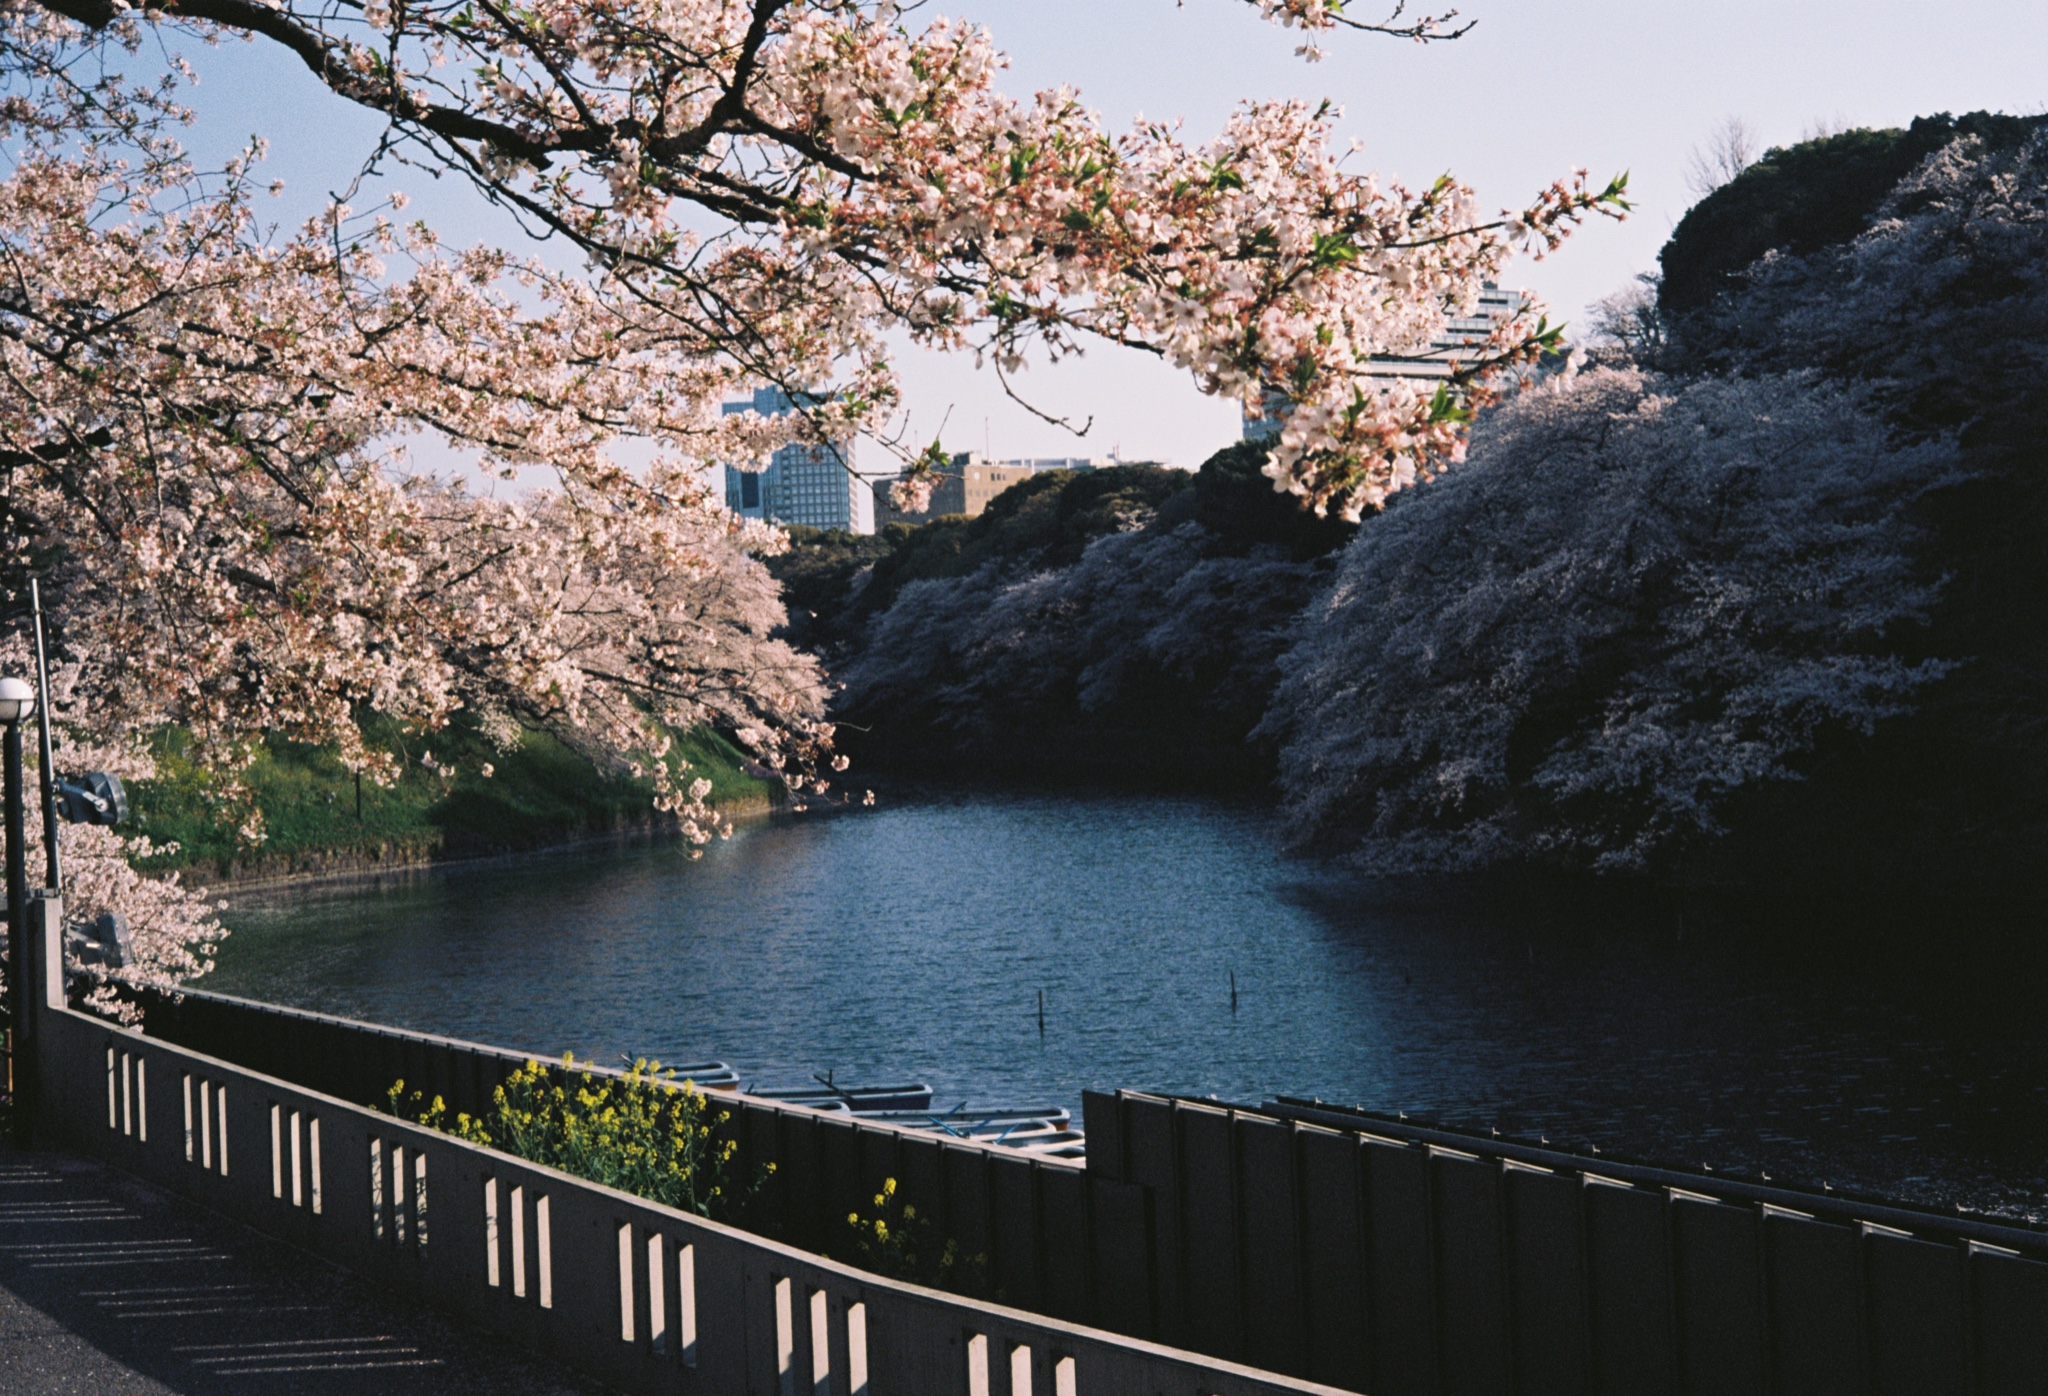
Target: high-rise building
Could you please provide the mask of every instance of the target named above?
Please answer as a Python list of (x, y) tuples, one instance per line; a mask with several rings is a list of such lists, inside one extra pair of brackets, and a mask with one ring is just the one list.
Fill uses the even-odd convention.
[[(727, 506), (735, 513), (778, 522), (870, 534), (875, 528), (873, 482), (859, 475), (855, 464), (853, 440), (835, 443), (793, 443), (776, 450), (767, 469), (752, 472), (727, 465), (725, 472)], [(798, 404), (778, 388), (762, 388), (755, 391), (751, 401), (724, 405), (728, 414), (752, 410), (763, 415), (780, 415), (795, 410)]]
[[(1392, 380), (1441, 380), (1450, 377), (1452, 361), (1469, 355), (1472, 348), (1485, 342), (1497, 324), (1519, 312), (1528, 301), (1522, 292), (1503, 289), (1491, 281), (1484, 283), (1473, 315), (1448, 317), (1444, 329), (1424, 355), (1412, 357), (1376, 356), (1362, 370), (1362, 377)], [(1263, 398), (1264, 414), (1256, 419), (1246, 412), (1242, 418), (1242, 439), (1263, 440), (1279, 435), (1289, 404), (1285, 394), (1269, 388)]]

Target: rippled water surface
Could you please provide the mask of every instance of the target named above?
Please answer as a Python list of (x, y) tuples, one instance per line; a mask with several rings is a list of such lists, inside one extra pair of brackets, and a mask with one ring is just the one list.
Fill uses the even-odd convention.
[(550, 1053), (728, 1060), (751, 1082), (800, 1082), (828, 1068), (844, 1079), (930, 1080), (941, 1103), (1078, 1104), (1083, 1088), (1133, 1087), (1250, 1099), (1299, 1094), (1615, 1151), (2043, 1218), (2048, 1215), (2048, 1015), (1927, 993), (1912, 975), (1869, 976), (1705, 934), (1682, 935), (1669, 913), (1571, 914), (1502, 894), (1400, 895), (1276, 852), (1264, 812), (1194, 799), (911, 793), (868, 813), (756, 823), (694, 862), (673, 845), (545, 855), (374, 885), (244, 896), (226, 918), (234, 930), (208, 988)]

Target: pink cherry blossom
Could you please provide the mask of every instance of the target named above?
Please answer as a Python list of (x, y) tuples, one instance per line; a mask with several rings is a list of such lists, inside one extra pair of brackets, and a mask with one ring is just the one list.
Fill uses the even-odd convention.
[[(1029, 360), (1113, 343), (1169, 359), (1208, 393), (1290, 404), (1267, 473), (1308, 507), (1355, 517), (1451, 461), (1489, 376), (1555, 343), (1534, 310), (1506, 322), (1431, 396), (1385, 379), (1385, 360), (1420, 353), (1520, 248), (1547, 250), (1589, 213), (1619, 214), (1624, 190), (1570, 175), (1519, 208), (1489, 213), (1454, 179), (1417, 191), (1352, 170), (1330, 146), (1335, 111), (1296, 103), (1247, 103), (1206, 143), (1159, 122), (1112, 134), (1069, 88), (1013, 99), (997, 87), (1005, 62), (987, 31), (882, 0), (547, 0), (513, 11), (456, 0), (336, 8), (300, 0), (172, 0), (140, 12), (117, 0), (14, 0), (0, 9), (0, 143), (0, 449), (10, 569), (44, 572), (69, 693), (61, 724), (138, 764), (147, 734), (177, 723), (228, 782), (265, 734), (331, 744), (375, 780), (393, 773), (356, 725), (370, 711), (429, 733), (466, 708), (498, 730), (545, 726), (606, 767), (647, 775), (694, 844), (723, 829), (668, 734), (704, 722), (731, 730), (794, 791), (815, 790), (831, 744), (817, 664), (772, 638), (783, 610), (758, 556), (784, 545), (779, 531), (729, 516), (700, 483), (706, 463), (763, 464), (781, 444), (886, 429), (902, 404), (887, 350), (894, 336), (974, 354), (1011, 384)], [(455, 173), (583, 258), (573, 269), (490, 248), (448, 249), (395, 199), (274, 233), (256, 220), (262, 145), (204, 171), (179, 146), (180, 39), (249, 38), (390, 123), (390, 148), (418, 168)], [(147, 973), (174, 979), (217, 933), (201, 904), (125, 881), (111, 866), (79, 904), (149, 902), (168, 927)], [(1452, 16), (1361, 23), (1327, 0), (1250, 0), (1270, 18), (1316, 35), (1340, 26), (1450, 38)], [(404, 453), (416, 435), (466, 450), (486, 474), (547, 483), (500, 497), (417, 472)], [(724, 401), (763, 381), (806, 396), (788, 417), (723, 413)], [(898, 505), (925, 504), (930, 484), (913, 471)], [(132, 77), (170, 52), (160, 79)]]

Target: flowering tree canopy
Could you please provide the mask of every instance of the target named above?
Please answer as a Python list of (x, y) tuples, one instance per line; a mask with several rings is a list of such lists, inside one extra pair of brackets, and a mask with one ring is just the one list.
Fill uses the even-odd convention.
[(1264, 728), (1279, 741), (1287, 812), (1300, 839), (1344, 850), (1376, 871), (1416, 871), (1531, 860), (1615, 871), (1663, 867), (1693, 839), (1721, 831), (1719, 810), (1734, 793), (1760, 782), (1792, 777), (1820, 731), (1832, 726), (1864, 731), (1900, 712), (1948, 666), (1914, 656), (1911, 640), (1938, 588), (1915, 567), (1912, 501), (1955, 473), (1953, 442), (1898, 443), (1860, 396), (1804, 376), (1679, 380), (1601, 369), (1525, 392), (1487, 424), (1468, 464), (1374, 520), (1348, 549), (1331, 590), (1308, 611)]
[(1270, 781), (1269, 752), (1245, 741), (1272, 699), (1279, 653), (1294, 642), (1295, 621), (1322, 585), (1355, 527), (1306, 514), (1256, 474), (1265, 452), (1254, 442), (1216, 452), (1196, 474), (1131, 466), (1035, 478), (1004, 493), (974, 520), (948, 520), (917, 531), (869, 568), (823, 629), (841, 641), (833, 671), (843, 686), (833, 705), (855, 757), (880, 756), (893, 765), (1147, 776), (1187, 785), (1255, 789)]
[[(1509, 320), (1432, 396), (1364, 375), (1368, 360), (1418, 354), (1519, 248), (1550, 248), (1588, 213), (1620, 213), (1623, 190), (1573, 177), (1496, 216), (1448, 177), (1417, 193), (1349, 170), (1332, 148), (1330, 107), (1248, 103), (1204, 146), (1158, 122), (1110, 135), (1068, 88), (1016, 101), (996, 89), (1002, 59), (985, 31), (939, 18), (916, 28), (893, 0), (543, 0), (537, 4), (296, 0), (5, 0), (0, 5), (0, 135), (11, 159), (0, 187), (0, 448), (10, 579), (41, 573), (53, 602), (67, 729), (129, 743), (176, 722), (227, 770), (265, 733), (328, 742), (375, 775), (354, 720), (365, 709), (431, 729), (460, 709), (552, 729), (600, 760), (648, 774), (695, 839), (716, 831), (705, 784), (667, 758), (669, 730), (712, 720), (801, 782), (830, 741), (815, 664), (772, 639), (781, 603), (755, 557), (781, 538), (725, 515), (700, 482), (705, 462), (762, 462), (782, 441), (884, 429), (898, 401), (887, 336), (979, 354), (1008, 378), (1035, 348), (1056, 357), (1098, 340), (1161, 355), (1255, 409), (1277, 391), (1293, 405), (1267, 474), (1317, 509), (1354, 517), (1451, 458), (1488, 373), (1556, 342), (1532, 315)], [(492, 250), (451, 251), (391, 201), (361, 213), (340, 204), (285, 235), (258, 221), (260, 142), (220, 169), (199, 169), (177, 142), (184, 64), (141, 78), (145, 42), (254, 40), (389, 124), (376, 156), (464, 174), (484, 196), (583, 255), (572, 271)], [(420, 433), (466, 450), (489, 472), (544, 471), (546, 489), (487, 498), (405, 465), (404, 440)], [(1316, 35), (1346, 25), (1424, 39), (1455, 36), (1450, 16), (1361, 23), (1327, 0), (1251, 0), (1270, 18)], [(738, 386), (765, 381), (803, 395), (804, 412), (781, 422), (720, 410)], [(643, 441), (653, 459), (622, 466), (614, 447)], [(205, 944), (215, 931), (192, 920), (182, 944)]]
[[(1336, 585), (1306, 616), (1265, 729), (1284, 745), (1281, 779), (1297, 836), (1391, 870), (1530, 860), (1613, 869), (1701, 870), (1791, 847), (1780, 866), (1819, 876), (1819, 848), (1867, 882), (1886, 864), (1956, 864), (1979, 884), (2036, 885), (2045, 838), (2040, 531), (2048, 514), (2041, 436), (2048, 367), (2048, 135), (2038, 117), (1915, 122), (1910, 140), (1940, 134), (1885, 191), (1866, 189), (1871, 132), (1805, 146), (1755, 192), (1740, 178), (1703, 203), (1697, 226), (1727, 226), (1726, 206), (1806, 209), (1811, 242), (1765, 253), (1662, 319), (1639, 299), (1617, 305), (1616, 356), (1634, 350), (1665, 371), (1594, 372), (1527, 392), (1476, 428), (1470, 462), (1375, 520), (1348, 550)], [(1838, 217), (1844, 183), (1859, 193), (1852, 217)]]
[[(826, 733), (817, 665), (769, 636), (783, 615), (775, 584), (749, 553), (781, 545), (778, 535), (725, 514), (679, 458), (627, 472), (602, 447), (624, 431), (681, 444), (697, 424), (664, 404), (682, 377), (582, 313), (577, 284), (528, 273), (543, 310), (521, 310), (494, 289), (502, 257), (440, 257), (427, 234), (372, 225), (364, 241), (337, 242), (339, 219), (275, 246), (257, 239), (240, 167), (214, 192), (175, 159), (128, 168), (106, 151), (63, 152), (31, 142), (0, 191), (0, 366), (0, 467), (7, 471), (8, 566), (45, 576), (59, 628), (58, 721), (67, 732), (135, 743), (165, 722), (185, 724), (217, 767), (231, 771), (266, 733), (337, 744), (346, 760), (379, 776), (390, 758), (363, 748), (355, 718), (365, 707), (431, 729), (465, 706), (515, 732), (519, 723), (550, 728), (602, 763), (646, 773), (697, 842), (719, 828), (705, 782), (668, 757), (670, 731), (709, 720), (741, 734), (765, 761), (802, 765)], [(179, 920), (148, 885), (113, 867), (74, 883), (74, 903), (90, 912), (103, 892), (135, 923), (145, 962), (167, 972), (190, 970), (183, 947), (215, 935), (203, 917)], [(422, 428), (474, 449), (488, 465), (548, 465), (555, 487), (505, 501), (401, 471), (399, 435)], [(705, 434), (752, 452), (747, 425), (705, 427)], [(410, 275), (387, 278), (376, 247), (410, 255)], [(139, 751), (97, 762), (147, 774)], [(61, 753), (68, 767), (88, 758), (75, 744)], [(10, 671), (27, 667), (17, 635)]]
[[(1441, 394), (1363, 379), (1368, 359), (1417, 355), (1519, 248), (1553, 246), (1588, 211), (1620, 212), (1622, 182), (1596, 189), (1576, 174), (1516, 210), (1485, 214), (1470, 189), (1446, 176), (1419, 193), (1351, 171), (1331, 148), (1332, 109), (1291, 102), (1245, 104), (1213, 142), (1193, 147), (1165, 123), (1114, 136), (1064, 87), (1016, 101), (995, 87), (1002, 60), (986, 31), (940, 18), (913, 30), (895, 0), (551, 0), (526, 8), (448, 0), (425, 4), (174, 0), (147, 12), (156, 25), (246, 34), (281, 46), (341, 96), (388, 117), (400, 153), (468, 174), (496, 202), (583, 251), (600, 273), (597, 295), (622, 329), (656, 338), (678, 362), (711, 358), (800, 391), (829, 386), (827, 436), (875, 425), (897, 400), (882, 337), (899, 328), (926, 345), (974, 350), (1011, 375), (1034, 345), (1056, 357), (1099, 338), (1161, 355), (1254, 410), (1274, 391), (1294, 404), (1271, 465), (1276, 482), (1320, 508), (1356, 514), (1455, 453), (1466, 401), (1490, 370), (1555, 343), (1533, 312), (1505, 321)], [(1318, 32), (1347, 21), (1344, 7), (1319, 0), (1253, 0), (1268, 16)], [(135, 21), (118, 0), (47, 0), (50, 11), (114, 32)], [(1404, 27), (1421, 39), (1447, 32), (1435, 18)]]

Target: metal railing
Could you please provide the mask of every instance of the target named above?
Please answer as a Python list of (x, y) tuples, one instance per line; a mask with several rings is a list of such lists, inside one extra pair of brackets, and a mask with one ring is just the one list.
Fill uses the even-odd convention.
[(2048, 1391), (2048, 1232), (1994, 1221), (1569, 1153), (1297, 1102), (1245, 1107), (1123, 1092), (1086, 1097), (1090, 1173), (1144, 1187), (1152, 1203), (1153, 1326), (1138, 1330), (1159, 1341), (1383, 1396), (1496, 1393), (1619, 1396), (1738, 1392), (1748, 1396), (2041, 1396)]
[[(777, 1164), (759, 1223), (777, 1239), (712, 1224), (366, 1110), (398, 1077), (473, 1113), (531, 1054), (205, 994), (151, 1006), (149, 1037), (54, 1007), (40, 1014), (44, 1114), (67, 1142), (628, 1390), (787, 1393), (1230, 1393), (1361, 1390), (1380, 1396), (1706, 1393), (2003, 1396), (2048, 1393), (2048, 1232), (1975, 1218), (1564, 1152), (1296, 1102), (1243, 1107), (1126, 1092), (1086, 1096), (1087, 1168), (735, 1094), (735, 1127), (751, 1161)], [(885, 1176), (967, 1252), (986, 1254), (999, 1305), (882, 1280), (817, 1255)]]
[[(765, 1396), (971, 1396), (1167, 1392), (1209, 1396), (1265, 1396), (1332, 1389), (1010, 1308), (883, 1279), (808, 1252), (565, 1175), (373, 1111), (355, 1102), (174, 1042), (124, 1030), (66, 1007), (53, 982), (32, 999), (42, 1089), (39, 1127), (59, 1141), (377, 1281), (406, 1298), (452, 1314), (628, 1392), (761, 1393)], [(40, 953), (55, 956), (56, 904), (38, 903), (30, 919)], [(813, 1115), (818, 1131), (849, 1129), (797, 1106), (761, 1112), (780, 1123)], [(873, 1126), (874, 1138), (909, 1133)]]

